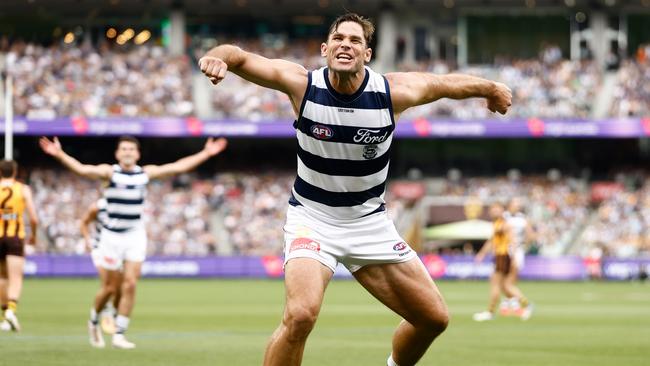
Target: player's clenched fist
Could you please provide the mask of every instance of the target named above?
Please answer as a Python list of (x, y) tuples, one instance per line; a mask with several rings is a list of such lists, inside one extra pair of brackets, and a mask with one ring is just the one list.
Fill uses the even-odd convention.
[(199, 66), (201, 70), (210, 80), (214, 85), (218, 84), (225, 77), (228, 67), (226, 63), (222, 60), (218, 58), (209, 56), (203, 56), (199, 61)]
[(509, 87), (502, 83), (496, 82), (495, 81), (493, 89), (491, 93), (487, 98), (488, 104), (488, 109), (493, 112), (499, 112), (497, 113), (505, 114), (512, 103), (512, 92)]

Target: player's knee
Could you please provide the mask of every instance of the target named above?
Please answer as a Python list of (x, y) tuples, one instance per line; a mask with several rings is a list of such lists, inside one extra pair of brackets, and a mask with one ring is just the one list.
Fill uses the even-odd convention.
[(109, 283), (105, 283), (102, 289), (104, 292), (110, 296), (114, 296), (117, 292), (118, 288), (117, 290), (118, 285)]
[(437, 335), (445, 331), (448, 326), (450, 319), (449, 313), (446, 307), (430, 312), (426, 316), (421, 319), (419, 326), (424, 328)]
[(290, 338), (297, 340), (306, 338), (314, 327), (318, 316), (318, 310), (305, 306), (297, 306), (289, 309), (287, 311), (284, 322), (289, 331)]
[(136, 285), (136, 281), (131, 279), (125, 279), (122, 284), (121, 287), (121, 292), (124, 293), (131, 293), (135, 292)]

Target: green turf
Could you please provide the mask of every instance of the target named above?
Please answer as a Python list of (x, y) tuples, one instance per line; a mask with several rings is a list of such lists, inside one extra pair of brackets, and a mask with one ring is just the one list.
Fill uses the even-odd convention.
[[(138, 346), (137, 350), (90, 349), (85, 328), (90, 300), (97, 285), (93, 280), (41, 280), (27, 280), (19, 314), (24, 330), (21, 334), (0, 333), (0, 365), (117, 365), (260, 365), (266, 341), (280, 319), (283, 301), (283, 283), (276, 281), (176, 280), (143, 280), (140, 285), (137, 305), (128, 335)], [(452, 316), (450, 327), (419, 364), (440, 366), (476, 365), (497, 366), (520, 365), (566, 365), (573, 366), (650, 365), (650, 286), (632, 283), (524, 283), (520, 286), (536, 304), (536, 312), (531, 320), (525, 323), (513, 318), (503, 318), (487, 323), (474, 323), (471, 314), (484, 308), (488, 288), (485, 282), (439, 282), (440, 287), (448, 303)], [(303, 365), (323, 365), (350, 366), (383, 365), (389, 352), (391, 334), (399, 319), (373, 299), (353, 281), (336, 281), (329, 287), (321, 317), (308, 342)]]

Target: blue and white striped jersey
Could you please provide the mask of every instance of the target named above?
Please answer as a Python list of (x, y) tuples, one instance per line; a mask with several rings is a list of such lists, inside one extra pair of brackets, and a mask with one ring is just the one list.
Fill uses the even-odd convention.
[(94, 232), (92, 236), (92, 249), (96, 249), (98, 248), (101, 235), (101, 231), (103, 227), (105, 222), (107, 222), (108, 217), (107, 208), (107, 203), (105, 198), (99, 198), (96, 203), (97, 209), (98, 209), (95, 222), (95, 228)]
[(366, 76), (358, 91), (351, 95), (337, 93), (328, 81), (328, 69), (324, 67), (309, 73), (307, 90), (301, 106), (299, 117), (294, 124), (298, 141), (298, 166), (297, 177), (292, 190), (291, 204), (303, 206), (322, 215), (339, 219), (355, 219), (384, 209), (384, 196), (389, 167), (390, 149), (395, 126), (388, 82), (383, 76), (366, 67)]
[(149, 181), (148, 177), (141, 166), (137, 166), (131, 171), (123, 171), (118, 164), (113, 165), (113, 173), (108, 186), (104, 191), (104, 197), (107, 203), (107, 220), (103, 223), (103, 227), (114, 232), (122, 232), (130, 230), (142, 224), (142, 216), (144, 208), (144, 201), (146, 194), (146, 186)]

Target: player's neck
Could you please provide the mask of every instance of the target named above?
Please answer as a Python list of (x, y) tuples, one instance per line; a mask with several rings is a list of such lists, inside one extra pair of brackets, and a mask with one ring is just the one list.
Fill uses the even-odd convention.
[(335, 91), (341, 94), (347, 95), (351, 95), (357, 92), (364, 80), (366, 71), (363, 67), (361, 70), (355, 73), (341, 73), (333, 71), (328, 72), (328, 76), (330, 84)]
[(15, 178), (0, 178), (0, 185), (7, 186), (7, 185), (11, 185), (15, 183)]
[(127, 171), (131, 171), (135, 169), (136, 165), (134, 164), (125, 164), (120, 162), (119, 165), (121, 169)]

